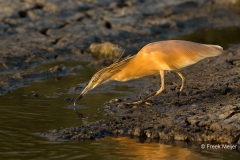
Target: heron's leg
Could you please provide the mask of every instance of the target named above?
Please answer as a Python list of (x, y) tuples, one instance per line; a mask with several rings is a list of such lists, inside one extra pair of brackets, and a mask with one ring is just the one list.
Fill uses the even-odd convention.
[(162, 71), (164, 70), (160, 71), (161, 85), (160, 89), (156, 92), (152, 94), (148, 97), (146, 99), (134, 102), (130, 103), (127, 104), (140, 104), (147, 101), (148, 100), (161, 93), (164, 89), (164, 71)]
[(160, 89), (156, 92), (145, 99), (144, 101), (148, 100), (157, 95), (161, 93), (164, 89), (164, 71), (160, 71), (161, 85)]
[(178, 101), (179, 99), (180, 93), (182, 92), (185, 82), (185, 78), (184, 77), (180, 72), (176, 71), (175, 71), (180, 77), (182, 81), (181, 87), (178, 93)]

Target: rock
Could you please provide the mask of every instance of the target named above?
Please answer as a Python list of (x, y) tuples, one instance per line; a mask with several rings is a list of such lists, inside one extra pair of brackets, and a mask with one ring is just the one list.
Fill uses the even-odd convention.
[(0, 21), (0, 33), (2, 33), (6, 32), (9, 27), (10, 26), (4, 23), (1, 23)]
[(106, 43), (102, 43), (100, 44), (94, 43), (90, 45), (89, 50), (92, 55), (97, 58), (103, 58), (101, 59), (107, 58), (112, 60), (115, 61), (120, 58), (120, 57), (124, 52), (124, 50), (120, 47), (116, 45), (109, 42), (104, 42)]
[(33, 97), (35, 98), (39, 98), (40, 97), (38, 93), (34, 91), (31, 91)]
[(2, 3), (1, 1), (0, 17), (0, 21), (5, 20), (3, 19), (11, 17), (15, 18), (22, 17), (21, 13), (25, 11), (26, 10), (30, 9), (34, 7), (34, 4), (30, 3), (22, 3), (21, 1), (9, 0)]
[(71, 98), (67, 97), (63, 99), (66, 101), (73, 102), (75, 101)]
[(141, 128), (137, 127), (134, 129), (134, 131), (133, 135), (135, 136), (139, 136), (138, 137), (143, 135), (143, 130)]

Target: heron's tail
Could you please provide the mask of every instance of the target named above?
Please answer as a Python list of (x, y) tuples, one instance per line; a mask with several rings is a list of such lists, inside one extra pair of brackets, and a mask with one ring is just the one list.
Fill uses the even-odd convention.
[(218, 56), (223, 52), (223, 48), (221, 46), (217, 45), (208, 45), (211, 46), (211, 52), (209, 54), (212, 56), (210, 57)]

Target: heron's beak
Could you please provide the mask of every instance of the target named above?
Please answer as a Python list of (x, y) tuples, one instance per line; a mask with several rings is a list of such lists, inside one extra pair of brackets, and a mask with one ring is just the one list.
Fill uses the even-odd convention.
[(91, 89), (87, 86), (75, 100), (74, 103), (74, 107), (75, 105), (75, 103), (85, 95), (85, 94)]

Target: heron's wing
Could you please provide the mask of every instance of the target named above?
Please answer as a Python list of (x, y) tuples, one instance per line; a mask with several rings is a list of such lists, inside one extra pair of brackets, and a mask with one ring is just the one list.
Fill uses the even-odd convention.
[(215, 45), (209, 45), (196, 43), (192, 42), (177, 40), (170, 40), (168, 41), (162, 41), (151, 43), (142, 48), (141, 53), (149, 57), (147, 58), (151, 58), (156, 62), (165, 70), (173, 70), (180, 69), (187, 66), (191, 65), (205, 58), (210, 57), (217, 56), (221, 54), (223, 49), (219, 46)]

